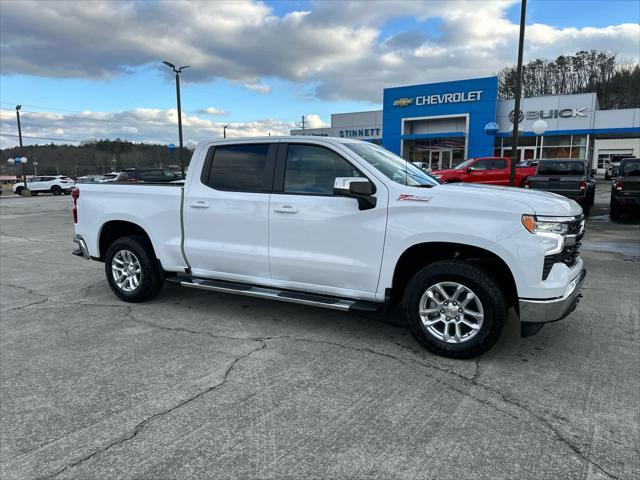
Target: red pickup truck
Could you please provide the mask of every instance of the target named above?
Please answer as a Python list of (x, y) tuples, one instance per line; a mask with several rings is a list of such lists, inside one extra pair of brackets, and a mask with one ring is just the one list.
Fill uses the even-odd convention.
[[(508, 186), (509, 183), (511, 159), (507, 157), (481, 157), (469, 159), (452, 169), (440, 170), (433, 171), (432, 174), (443, 183), (463, 182), (470, 183), (481, 183)], [(524, 166), (520, 166), (516, 165), (516, 186), (522, 186), (527, 177), (535, 175), (536, 166), (529, 163)]]

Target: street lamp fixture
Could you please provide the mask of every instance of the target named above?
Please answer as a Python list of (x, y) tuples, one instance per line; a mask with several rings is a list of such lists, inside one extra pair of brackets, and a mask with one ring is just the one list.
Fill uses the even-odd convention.
[(224, 125), (223, 128), (223, 138), (226, 138), (226, 130), (228, 127), (228, 125)]
[(180, 158), (180, 165), (182, 178), (186, 177), (185, 176), (184, 155), (183, 146), (183, 136), (182, 129), (181, 108), (180, 85), (180, 75), (184, 69), (189, 68), (189, 65), (185, 66), (177, 67), (173, 64), (167, 61), (161, 62), (172, 69), (175, 74), (176, 82), (176, 89), (178, 121), (179, 138)]

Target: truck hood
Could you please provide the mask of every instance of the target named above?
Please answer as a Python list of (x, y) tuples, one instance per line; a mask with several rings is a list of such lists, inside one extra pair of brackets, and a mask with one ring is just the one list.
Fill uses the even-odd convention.
[(452, 183), (439, 185), (434, 188), (441, 189), (445, 189), (453, 193), (461, 193), (471, 196), (476, 197), (477, 202), (482, 202), (482, 198), (497, 198), (509, 202), (516, 202), (526, 205), (538, 215), (553, 216), (573, 216), (580, 215), (582, 211), (581, 207), (574, 201), (565, 197), (553, 193), (514, 187), (503, 187), (472, 183)]

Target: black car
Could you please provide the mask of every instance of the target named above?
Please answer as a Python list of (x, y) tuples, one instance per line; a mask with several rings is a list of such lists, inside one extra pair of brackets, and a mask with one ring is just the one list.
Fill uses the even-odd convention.
[(129, 168), (122, 171), (122, 177), (117, 181), (122, 182), (133, 182), (156, 183), (166, 183), (181, 180), (181, 176), (169, 169), (165, 168)]
[(528, 178), (524, 186), (528, 188), (542, 190), (558, 194), (573, 199), (581, 205), (585, 216), (589, 216), (590, 208), (594, 202), (596, 181), (594, 177), (596, 169), (588, 170), (586, 161), (578, 159), (570, 159), (546, 159), (540, 160), (536, 170), (536, 175)]
[(610, 204), (610, 217), (615, 220), (620, 218), (622, 214), (634, 212), (640, 212), (640, 158), (629, 158), (622, 160), (617, 170), (617, 175), (612, 184)]

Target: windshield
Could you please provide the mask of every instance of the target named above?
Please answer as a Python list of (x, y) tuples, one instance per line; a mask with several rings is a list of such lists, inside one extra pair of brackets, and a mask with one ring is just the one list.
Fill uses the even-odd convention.
[(409, 162), (385, 149), (374, 144), (364, 143), (346, 143), (345, 146), (356, 153), (363, 159), (391, 180), (402, 185), (421, 187), (431, 187), (440, 183), (437, 180), (419, 168)]
[(475, 159), (471, 158), (456, 166), (455, 169), (462, 170), (460, 169), (464, 169), (470, 166), (471, 164)]
[(635, 159), (633, 160), (625, 160), (621, 162), (620, 169), (620, 176), (640, 176), (640, 159)]
[(537, 175), (585, 175), (585, 164), (581, 161), (568, 161), (559, 160), (555, 161), (541, 161), (538, 166)]

